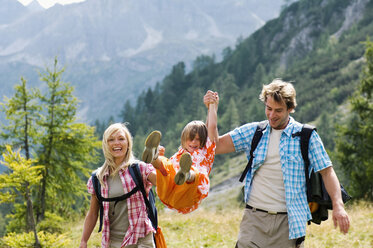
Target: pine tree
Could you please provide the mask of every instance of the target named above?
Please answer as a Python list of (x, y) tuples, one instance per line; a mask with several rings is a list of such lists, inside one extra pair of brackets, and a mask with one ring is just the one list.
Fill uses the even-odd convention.
[(8, 145), (21, 148), (26, 155), (26, 159), (30, 159), (33, 150), (33, 146), (40, 135), (36, 124), (36, 120), (39, 119), (40, 107), (38, 104), (37, 99), (38, 91), (35, 89), (28, 90), (26, 81), (22, 76), (21, 80), (21, 84), (15, 86), (15, 93), (13, 97), (9, 98), (5, 97), (5, 101), (1, 105), (7, 121), (7, 124), (1, 126), (0, 137), (4, 139)]
[[(36, 102), (38, 90), (34, 89), (28, 90), (26, 86), (26, 80), (21, 77), (21, 84), (15, 86), (15, 95), (11, 98), (5, 98), (5, 103), (2, 103), (2, 109), (5, 113), (7, 122), (7, 125), (2, 125), (2, 128), (0, 132), (0, 136), (5, 140), (8, 145), (22, 149), (27, 159), (31, 159), (32, 148), (36, 145), (35, 141), (37, 140), (40, 134), (36, 125), (36, 121), (38, 118), (40, 107)], [(27, 211), (25, 211), (26, 217), (26, 230), (31, 231), (35, 226), (33, 212), (33, 208), (31, 200), (30, 192), (26, 192), (27, 198), (26, 204), (27, 206)], [(28, 182), (25, 182), (25, 190), (29, 190)]]
[(342, 167), (350, 179), (350, 184), (353, 196), (357, 198), (364, 198), (369, 200), (373, 200), (373, 158), (372, 154), (373, 148), (373, 67), (373, 42), (367, 41), (365, 54), (366, 64), (358, 91), (350, 99), (353, 116), (347, 124), (340, 127), (339, 132), (339, 137), (337, 141), (338, 154), (337, 154)]
[(45, 215), (45, 211), (70, 211), (76, 197), (82, 195), (85, 191), (85, 183), (81, 180), (81, 176), (88, 173), (86, 165), (93, 162), (97, 159), (97, 152), (96, 148), (100, 146), (100, 143), (95, 136), (94, 129), (88, 125), (76, 122), (75, 118), (77, 106), (77, 99), (72, 95), (73, 87), (68, 84), (61, 81), (61, 76), (65, 69), (58, 70), (57, 65), (57, 58), (55, 58), (53, 70), (47, 69), (45, 73), (41, 74), (41, 80), (47, 84), (47, 92), (39, 97), (43, 105), (43, 116), (39, 123), (43, 130), (44, 134), (40, 141), (41, 147), (38, 151), (40, 163), (45, 166), (42, 179), (38, 198), (40, 206), (38, 206), (37, 219), (39, 221), (43, 220)]
[(229, 103), (225, 112), (222, 116), (220, 123), (222, 127), (222, 133), (224, 133), (234, 129), (234, 128), (238, 127), (240, 123), (239, 120), (239, 116), (237, 107), (235, 102), (233, 98), (232, 97), (229, 101)]

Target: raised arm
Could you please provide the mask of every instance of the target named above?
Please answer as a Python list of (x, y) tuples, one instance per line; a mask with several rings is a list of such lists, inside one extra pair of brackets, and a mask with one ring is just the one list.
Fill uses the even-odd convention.
[(218, 141), (216, 144), (216, 148), (215, 153), (218, 154), (223, 154), (228, 153), (235, 152), (235, 148), (231, 137), (227, 132), (225, 135), (219, 136)]
[(218, 136), (217, 119), (218, 100), (219, 100), (217, 93), (216, 94), (215, 102), (209, 104), (207, 117), (206, 124), (206, 125), (208, 129), (208, 135), (211, 141), (217, 144), (219, 135)]
[[(216, 151), (215, 149), (216, 154), (221, 154), (233, 152), (235, 151), (234, 145), (232, 140), (229, 134), (225, 134), (225, 135), (219, 137), (218, 131), (217, 128), (217, 109), (219, 101), (219, 97), (217, 92), (214, 92), (210, 90), (208, 90), (205, 95), (204, 98), (204, 103), (205, 105), (208, 109), (208, 115), (207, 119), (206, 124), (208, 127), (209, 137), (210, 139), (215, 141), (216, 145)], [(210, 124), (211, 121), (211, 126)], [(210, 135), (211, 132), (211, 137)]]

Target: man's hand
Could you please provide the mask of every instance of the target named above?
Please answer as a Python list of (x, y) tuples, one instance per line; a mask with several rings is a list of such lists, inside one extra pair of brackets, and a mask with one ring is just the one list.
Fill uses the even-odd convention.
[(334, 224), (334, 226), (336, 229), (338, 225), (339, 227), (341, 232), (345, 234), (348, 232), (350, 225), (350, 221), (348, 215), (343, 206), (343, 205), (341, 206), (333, 206), (332, 216)]
[(205, 95), (204, 98), (204, 103), (207, 108), (208, 108), (210, 104), (214, 104), (214, 103), (218, 104), (219, 102), (219, 97), (217, 92), (214, 92), (210, 90), (208, 90)]

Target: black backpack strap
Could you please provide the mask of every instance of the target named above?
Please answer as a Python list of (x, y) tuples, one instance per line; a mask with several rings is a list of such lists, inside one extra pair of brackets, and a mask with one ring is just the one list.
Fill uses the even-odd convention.
[[(307, 191), (307, 199), (309, 202), (312, 201), (317, 200), (317, 202), (323, 205), (327, 206), (328, 209), (332, 209), (331, 200), (329, 194), (328, 194), (323, 181), (321, 175), (315, 175), (319, 173), (311, 173), (311, 179), (309, 173), (309, 167), (310, 163), (309, 159), (308, 154), (309, 141), (313, 131), (317, 129), (313, 126), (308, 124), (304, 124), (300, 133), (300, 138), (302, 157), (304, 161), (305, 165), (305, 172)], [(341, 184), (340, 186), (342, 195), (342, 199), (344, 203), (351, 199), (351, 198), (345, 190)], [(311, 182), (313, 175), (315, 178), (313, 183), (318, 183), (317, 187), (311, 186)]]
[(157, 215), (157, 211), (155, 205), (153, 192), (151, 189), (149, 192), (149, 199), (148, 199), (144, 186), (141, 174), (139, 167), (137, 163), (133, 163), (129, 168), (129, 171), (135, 183), (142, 193), (147, 209), (148, 216), (152, 223), (153, 228), (157, 231), (158, 224)]
[(304, 161), (305, 165), (305, 173), (307, 189), (307, 197), (308, 201), (311, 201), (311, 193), (312, 195), (310, 184), (309, 170), (310, 162), (308, 154), (309, 149), (309, 141), (313, 131), (317, 129), (315, 127), (308, 124), (304, 124), (301, 131), (300, 140), (301, 149), (302, 157)]
[(305, 165), (305, 176), (306, 182), (307, 196), (307, 200), (310, 201), (311, 199), (311, 193), (310, 184), (309, 171), (310, 159), (309, 161), (308, 153), (309, 141), (313, 131), (317, 129), (313, 126), (308, 124), (304, 124), (301, 131), (293, 134), (292, 133), (292, 137), (299, 136), (300, 136), (300, 144), (302, 157)]
[(102, 230), (103, 216), (103, 206), (102, 202), (101, 187), (100, 183), (97, 177), (96, 172), (93, 172), (92, 175), (92, 181), (94, 190), (99, 203), (99, 223), (99, 228), (98, 232), (100, 232)]
[(246, 175), (251, 168), (254, 156), (253, 154), (263, 134), (263, 132), (266, 128), (268, 124), (268, 122), (267, 121), (263, 121), (258, 124), (251, 143), (250, 158), (239, 180), (242, 183)]
[(115, 209), (116, 204), (120, 201), (127, 199), (139, 190), (139, 187), (137, 186), (130, 191), (129, 193), (121, 195), (121, 196), (109, 198), (102, 197), (101, 192), (101, 185), (97, 177), (96, 172), (93, 172), (92, 175), (92, 181), (94, 190), (100, 206), (99, 211), (100, 217), (99, 228), (98, 232), (101, 232), (102, 228), (103, 220), (103, 215), (104, 211), (103, 204), (104, 201), (110, 202), (114, 201), (115, 202), (114, 207)]

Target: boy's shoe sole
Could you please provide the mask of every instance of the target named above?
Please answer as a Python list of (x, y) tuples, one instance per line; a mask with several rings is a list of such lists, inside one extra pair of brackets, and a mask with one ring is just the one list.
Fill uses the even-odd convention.
[(150, 133), (146, 139), (145, 143), (145, 147), (142, 156), (142, 161), (144, 161), (146, 163), (151, 163), (155, 157), (158, 147), (160, 143), (161, 137), (161, 133), (158, 131), (154, 131)]
[(187, 174), (189, 173), (192, 163), (192, 159), (190, 154), (188, 153), (183, 153), (180, 159), (179, 165), (180, 163), (180, 168), (178, 172), (176, 174), (174, 178), (174, 180), (177, 185), (181, 185), (185, 183), (187, 179)]

